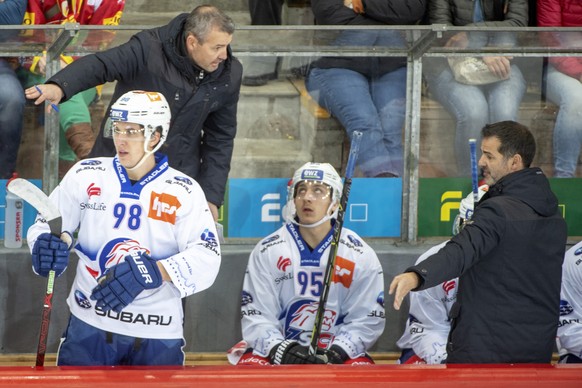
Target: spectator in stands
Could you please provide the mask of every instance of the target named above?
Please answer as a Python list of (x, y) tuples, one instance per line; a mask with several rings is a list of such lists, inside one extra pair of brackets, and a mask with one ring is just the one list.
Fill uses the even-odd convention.
[(579, 242), (566, 252), (562, 272), (562, 282), (560, 306), (560, 318), (558, 326), (557, 341), (557, 345), (560, 363), (582, 363), (582, 242)]
[[(456, 132), (455, 145), (458, 176), (470, 176), (470, 165), (469, 154), (465, 152), (468, 139), (479, 137), (479, 129), (488, 123), (506, 120), (517, 120), (521, 101), (526, 89), (526, 82), (519, 68), (510, 62), (513, 58), (493, 55), (481, 57), (488, 69), (502, 80), (484, 85), (470, 85), (456, 81), (447, 61), (441, 58), (425, 62), (425, 75), (431, 94), (454, 117), (456, 124)], [(429, 23), (459, 26), (494, 27), (526, 27), (528, 23), (528, 0), (488, 1), (444, 0), (430, 0), (429, 5)], [(476, 48), (488, 45), (495, 47), (512, 45), (515, 37), (508, 33), (498, 32), (487, 34), (461, 32), (453, 35), (444, 46), (461, 49), (469, 47)]]
[[(306, 7), (310, 5), (311, 0), (248, 0), (251, 20), (252, 25), (282, 25), (282, 14), (283, 4), (286, 2), (289, 7), (293, 6), (298, 7)], [(267, 84), (268, 81), (276, 79), (278, 75), (279, 58), (275, 57), (253, 57), (245, 62), (242, 84), (246, 86), (261, 86)], [(301, 64), (295, 68), (300, 68)]]
[[(165, 26), (140, 32), (123, 45), (79, 59), (57, 73), (43, 85), (39, 85), (41, 92), (32, 87), (26, 90), (26, 97), (38, 104), (46, 100), (57, 103), (91, 87), (107, 82), (118, 81), (111, 101), (117, 99), (128, 90), (153, 90), (161, 92), (169, 102), (172, 112), (171, 130), (167, 142), (172, 152), (168, 155), (171, 166), (195, 178), (203, 188), (214, 218), (218, 220), (218, 208), (223, 202), (236, 131), (236, 115), (241, 81), (242, 67), (239, 61), (232, 55), (230, 47), (235, 27), (232, 19), (214, 6), (203, 5), (197, 7), (189, 14), (185, 13), (177, 16)], [(113, 142), (103, 137), (104, 120), (90, 156), (111, 156), (115, 154)]]
[[(554, 127), (553, 140), (554, 177), (575, 177), (582, 143), (582, 128), (580, 124), (582, 120), (582, 57), (550, 57), (547, 69), (546, 92), (546, 97), (551, 101), (559, 106), (559, 110)], [(538, 0), (538, 27), (582, 27), (582, 4), (555, 0)], [(578, 32), (570, 32), (568, 33), (545, 33), (541, 36), (547, 45), (564, 48), (574, 44), (579, 44), (582, 35)]]
[(505, 121), (487, 125), (482, 130), (480, 166), (489, 189), (475, 208), (471, 221), (438, 252), (419, 264), (408, 268), (404, 273), (396, 276), (390, 285), (389, 293), (394, 295), (394, 308), (399, 309), (404, 297), (409, 291), (426, 289), (459, 276), (457, 301), (450, 311), (451, 329), (447, 345), (447, 363), (551, 363), (559, 314), (561, 272), (567, 236), (567, 226), (558, 208), (558, 201), (550, 188), (548, 180), (539, 168), (529, 168), (535, 154), (535, 140), (528, 128), (516, 122)]
[(335, 364), (374, 364), (366, 352), (376, 341), (383, 331), (385, 323), (383, 302), (384, 288), (382, 268), (375, 252), (354, 232), (344, 227), (342, 230), (325, 310), (319, 344), (320, 358), (309, 354), (308, 349), (315, 320), (332, 243), (333, 229), (336, 219), (343, 186), (341, 178), (329, 163), (306, 163), (294, 173), (288, 192), (286, 224), (257, 244), (250, 256), (243, 284), (241, 311), (243, 343), (239, 345), (238, 359), (229, 355), (231, 362), (239, 365), (302, 364), (330, 363)]
[[(306, 80), (306, 88), (315, 100), (341, 122), (350, 138), (355, 130), (363, 131), (364, 135), (361, 142), (358, 166), (361, 172), (368, 177), (394, 177), (401, 176), (403, 172), (402, 141), (402, 130), (405, 118), (406, 80), (406, 59), (390, 57), (324, 57), (314, 62)], [(399, 24), (415, 24), (421, 19), (425, 11), (425, 0), (390, 1), (381, 0), (312, 0), (312, 8), (318, 25), (346, 25), (353, 26), (372, 25), (382, 27)], [(399, 31), (380, 29), (378, 30), (343, 30), (332, 43), (339, 46), (372, 46), (403, 47), (404, 40)]]
[[(23, 114), (25, 102), (23, 89), (18, 79), (14, 70), (18, 66), (13, 61), (0, 58), (0, 169), (0, 179), (9, 179), (15, 170), (22, 132), (23, 120)], [(0, 25), (18, 25), (22, 23), (26, 7), (26, 0), (0, 0)], [(4, 43), (9, 38), (8, 32), (4, 31), (1, 36)], [(17, 35), (17, 31), (14, 31), (13, 35)]]
[[(67, 101), (59, 105), (59, 113), (60, 139), (59, 146), (59, 176), (62, 178), (66, 172), (77, 160), (87, 158), (95, 140), (94, 132), (91, 125), (91, 118), (88, 106), (99, 98), (97, 88), (92, 87), (70, 97)], [(99, 2), (59, 0), (29, 0), (24, 21), (25, 25), (36, 25), (78, 23), (82, 25), (118, 25), (125, 5), (125, 0), (104, 0)], [(37, 84), (44, 83), (46, 75), (46, 53), (41, 56), (32, 58), (23, 62), (23, 69), (18, 73), (26, 89)], [(106, 47), (114, 37), (114, 33), (94, 31), (90, 33), (99, 37), (99, 42), (93, 42), (90, 34), (85, 44), (98, 44), (98, 47)], [(61, 55), (60, 65), (62, 69), (75, 60), (73, 57)], [(37, 32), (43, 35), (43, 30)]]
[[(404, 332), (396, 344), (403, 350), (398, 362), (400, 364), (437, 364), (444, 363), (447, 357), (446, 348), (447, 339), (450, 331), (450, 323), (449, 314), (453, 305), (457, 299), (458, 279), (456, 278), (425, 290), (410, 293), (410, 302), (409, 315)], [(453, 231), (455, 235), (470, 221), (474, 207), (473, 192), (461, 201), (459, 213), (455, 219)], [(419, 257), (416, 263), (417, 265), (437, 252), (446, 245), (448, 241), (442, 243), (432, 247)], [(488, 189), (488, 185), (484, 185), (478, 189), (479, 200)]]
[[(248, 62), (245, 68), (242, 84), (248, 86), (260, 86), (264, 85), (271, 80), (276, 79), (277, 75), (277, 69), (278, 61), (276, 57), (253, 57)], [(282, 25), (282, 8), (285, 0), (249, 0), (248, 2), (252, 25)]]

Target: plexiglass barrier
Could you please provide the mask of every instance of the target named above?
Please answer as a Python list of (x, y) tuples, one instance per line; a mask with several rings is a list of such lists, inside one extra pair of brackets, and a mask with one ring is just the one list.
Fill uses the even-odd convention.
[[(368, 179), (373, 168), (358, 166), (356, 172), (360, 193), (356, 192), (348, 223), (366, 237), (412, 242), (425, 237), (450, 235), (450, 224), (460, 201), (470, 190), (469, 138), (478, 138), (482, 125), (494, 121), (512, 119), (527, 125), (535, 135), (538, 149), (533, 165), (541, 167), (550, 179), (568, 222), (570, 236), (582, 236), (582, 209), (573, 193), (580, 179), (556, 179), (561, 176), (582, 177), (578, 140), (569, 137), (566, 130), (555, 131), (560, 107), (560, 91), (581, 81), (559, 72), (565, 60), (582, 58), (582, 28), (474, 28), (433, 25), (429, 26), (395, 26), (391, 28), (331, 26), (245, 26), (237, 28), (231, 46), (234, 54), (244, 65), (244, 74), (256, 80), (242, 86), (237, 115), (238, 127), (227, 194), (221, 217), (229, 237), (260, 237), (283, 221), (282, 210), (285, 204), (286, 182), (296, 168), (308, 161), (329, 162), (343, 174), (349, 142), (345, 123), (351, 118), (329, 110), (322, 89), (330, 72), (320, 70), (353, 68), (355, 62), (363, 80), (372, 85), (368, 94), (380, 100), (403, 79), (405, 87), (401, 98), (377, 108), (385, 126), (396, 125), (397, 149), (392, 161), (397, 178)], [(0, 56), (24, 61), (45, 51), (48, 59), (47, 77), (59, 71), (59, 55), (83, 56), (123, 44), (135, 33), (154, 26), (122, 26), (111, 28), (71, 24), (63, 26), (0, 26)], [(42, 171), (31, 172), (29, 178), (43, 178), (43, 190), (49, 192), (58, 184), (58, 119), (53, 114), (44, 116), (44, 129)], [(367, 97), (353, 82), (353, 77), (343, 77), (340, 73), (330, 87), (343, 104), (357, 104)], [(455, 75), (452, 69), (464, 66), (477, 70), (483, 67), (483, 57), (506, 68), (489, 83), (474, 86), (470, 83), (488, 81), (467, 79), (476, 74)], [(556, 158), (557, 144), (570, 145), (558, 154), (576, 153), (573, 166)], [(103, 92), (103, 106), (108, 107), (110, 94)], [(265, 69), (272, 69), (265, 79), (256, 79)], [(373, 152), (364, 150), (363, 155), (372, 159)], [(399, 77), (382, 79), (389, 72)], [(364, 132), (375, 124), (362, 124)], [(245, 202), (258, 202), (239, 210)], [(106, 85), (104, 90), (112, 90), (115, 85)], [(376, 145), (386, 140), (375, 138)]]

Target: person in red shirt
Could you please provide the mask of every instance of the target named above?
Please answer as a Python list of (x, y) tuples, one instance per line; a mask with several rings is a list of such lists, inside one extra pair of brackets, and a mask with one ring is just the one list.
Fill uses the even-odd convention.
[[(582, 141), (582, 129), (579, 124), (582, 117), (582, 57), (564, 57), (558, 56), (549, 58), (547, 67), (546, 94), (547, 99), (559, 106), (559, 110), (554, 127), (553, 139), (554, 177), (575, 177)], [(582, 27), (582, 3), (562, 0), (537, 0), (537, 22), (539, 27)], [(573, 44), (578, 44), (582, 36), (581, 32), (569, 32), (551, 33), (542, 33), (542, 39), (549, 47), (569, 47)]]

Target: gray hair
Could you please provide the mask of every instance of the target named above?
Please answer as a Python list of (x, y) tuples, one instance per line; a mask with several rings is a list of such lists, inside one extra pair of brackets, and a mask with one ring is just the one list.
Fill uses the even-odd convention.
[(217, 7), (210, 5), (200, 5), (191, 12), (187, 18), (184, 28), (186, 34), (192, 34), (200, 43), (204, 43), (209, 34), (213, 29), (217, 29), (230, 35), (234, 34), (235, 25), (232, 19), (219, 9)]

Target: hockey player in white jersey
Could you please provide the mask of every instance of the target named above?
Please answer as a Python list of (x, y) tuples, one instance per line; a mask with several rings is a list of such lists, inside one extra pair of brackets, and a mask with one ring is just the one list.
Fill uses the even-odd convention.
[(332, 226), (337, 215), (343, 182), (333, 167), (327, 163), (307, 163), (296, 171), (288, 190), (287, 223), (282, 227), (258, 243), (250, 255), (242, 291), (241, 309), (243, 342), (239, 344), (238, 356), (229, 355), (230, 363), (269, 365), (273, 364), (354, 363), (374, 363), (366, 352), (377, 341), (385, 326), (383, 272), (376, 254), (356, 233), (344, 227), (342, 231), (331, 285), (325, 311), (319, 345), (322, 355), (317, 357), (308, 355), (308, 348), (320, 296), (333, 233)]
[[(447, 357), (446, 346), (451, 324), (449, 318), (449, 313), (457, 298), (458, 278), (454, 278), (439, 285), (425, 290), (410, 293), (410, 302), (409, 315), (403, 335), (397, 342), (397, 346), (402, 349), (402, 354), (397, 363), (402, 364), (437, 364), (444, 363)], [(474, 207), (472, 192), (460, 202), (459, 212), (454, 221), (453, 234), (457, 234), (466, 222), (470, 222)], [(445, 241), (429, 249), (418, 258), (415, 265), (423, 261), (440, 250), (449, 241)], [(488, 185), (482, 185), (477, 192), (479, 200), (488, 189)]]
[(560, 315), (557, 334), (557, 346), (559, 357), (559, 363), (582, 363), (582, 242), (579, 242), (566, 252), (562, 270), (562, 277), (560, 309)]
[[(170, 167), (166, 156), (158, 151), (167, 137), (171, 117), (169, 106), (163, 95), (156, 92), (131, 91), (125, 94), (112, 105), (108, 128), (115, 144), (117, 156), (82, 160), (69, 171), (49, 197), (61, 211), (63, 222), (61, 239), (50, 234), (46, 221), (39, 216), (28, 231), (27, 238), (31, 248), (33, 268), (38, 275), (47, 276), (51, 269), (59, 276), (68, 265), (68, 249), (74, 249), (79, 258), (73, 285), (67, 301), (72, 315), (58, 351), (57, 365), (184, 365), (183, 313), (182, 298), (210, 287), (216, 278), (221, 259), (215, 224), (202, 190), (195, 180)], [(76, 230), (78, 239), (71, 246), (62, 240), (73, 242), (70, 238)]]

